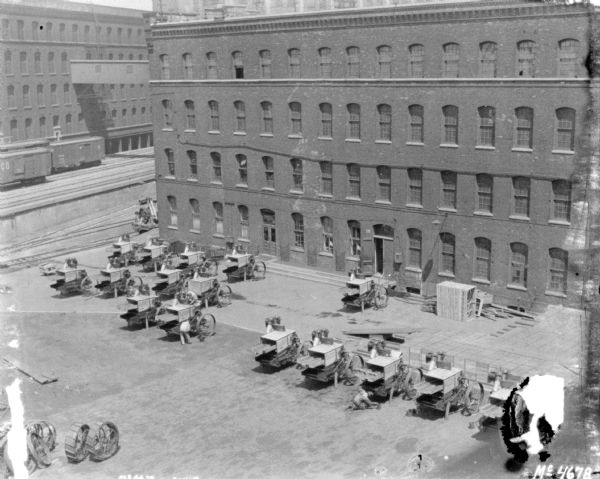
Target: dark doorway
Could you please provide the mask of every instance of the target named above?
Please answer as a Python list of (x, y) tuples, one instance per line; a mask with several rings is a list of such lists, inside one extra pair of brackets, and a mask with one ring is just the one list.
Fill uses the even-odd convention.
[(263, 252), (268, 254), (277, 255), (277, 240), (275, 220), (275, 214), (272, 210), (261, 210), (263, 222)]
[(244, 68), (242, 67), (237, 67), (236, 65), (235, 70), (235, 78), (238, 79), (243, 79), (244, 77)]
[(383, 273), (384, 265), (384, 259), (383, 251), (384, 247), (383, 245), (384, 239), (375, 237), (374, 240), (375, 250), (375, 254), (376, 272)]

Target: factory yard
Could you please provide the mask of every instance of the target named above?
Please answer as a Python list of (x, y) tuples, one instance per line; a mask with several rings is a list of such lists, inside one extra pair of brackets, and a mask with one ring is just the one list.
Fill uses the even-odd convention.
[[(420, 418), (408, 414), (415, 402), (396, 398), (379, 410), (351, 411), (347, 409), (357, 386), (323, 387), (305, 382), (295, 367), (272, 373), (264, 372), (254, 361), (251, 350), (264, 330), (264, 317), (277, 315), (305, 341), (314, 328), (328, 328), (334, 337), (343, 337), (341, 331), (361, 326), (390, 326), (414, 331), (399, 348), (425, 349), (498, 365), (519, 374), (552, 373), (564, 376), (568, 389), (566, 420), (551, 449), (553, 463), (585, 463), (587, 456), (578, 406), (578, 367), (582, 360), (580, 312), (553, 307), (531, 327), (507, 326), (481, 317), (470, 323), (449, 322), (392, 296), (386, 310), (342, 311), (341, 288), (270, 274), (268, 262), (266, 280), (232, 283), (233, 303), (225, 308), (209, 307), (217, 320), (217, 334), (202, 343), (194, 339), (189, 347), (166, 339), (162, 329), (128, 330), (120, 316), (127, 308), (125, 298), (58, 297), (50, 287), (53, 277), (42, 277), (36, 267), (3, 275), (0, 282), (12, 287), (13, 293), (0, 295), (2, 355), (18, 359), (59, 378), (57, 382), (41, 386), (22, 375), (26, 419), (46, 419), (57, 427), (59, 443), (51, 468), (36, 471), (34, 477), (47, 478), (81, 477), (110, 478), (137, 474), (160, 478), (183, 477), (311, 478), (416, 477), (515, 477), (504, 469), (507, 456), (498, 431), (469, 429), (470, 418), (454, 412), (447, 421), (435, 413)], [(118, 425), (121, 435), (119, 454), (102, 463), (67, 464), (61, 443), (72, 422), (93, 422), (107, 419)], [(105, 248), (77, 254), (80, 263), (90, 271), (106, 262)], [(2, 372), (3, 387), (18, 373), (5, 368)], [(413, 458), (420, 453), (426, 458), (417, 472)], [(351, 340), (348, 348), (359, 345)]]

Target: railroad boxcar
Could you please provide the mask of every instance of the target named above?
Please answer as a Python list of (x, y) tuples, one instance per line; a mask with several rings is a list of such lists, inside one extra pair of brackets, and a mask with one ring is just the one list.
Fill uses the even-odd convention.
[(52, 155), (48, 140), (33, 140), (0, 145), (0, 186), (5, 186), (10, 184), (25, 183), (31, 183), (44, 181), (47, 175), (51, 174), (51, 157)]
[(100, 137), (83, 137), (85, 138), (65, 139), (54, 141), (49, 145), (52, 150), (52, 171), (57, 172), (63, 170), (99, 165), (105, 156), (104, 138)]

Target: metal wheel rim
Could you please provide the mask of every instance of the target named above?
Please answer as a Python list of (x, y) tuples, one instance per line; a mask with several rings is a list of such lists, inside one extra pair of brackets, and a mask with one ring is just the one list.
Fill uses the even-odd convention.
[(212, 314), (206, 314), (201, 316), (198, 322), (197, 329), (198, 335), (213, 335), (216, 328), (216, 320)]
[(119, 432), (115, 424), (111, 422), (105, 422), (103, 423), (97, 423), (90, 431), (86, 440), (86, 447), (89, 452), (90, 458), (95, 461), (102, 461), (107, 459), (116, 454), (119, 448)]
[(225, 305), (231, 304), (231, 298), (232, 292), (231, 288), (227, 285), (221, 285), (217, 295), (217, 300), (220, 306)]
[(36, 464), (38, 468), (43, 468), (47, 467), (51, 465), (51, 460), (48, 446), (42, 437), (40, 437), (37, 433), (29, 432), (27, 439), (29, 455), (32, 457)]
[(87, 438), (89, 434), (90, 428), (87, 424), (74, 423), (65, 437), (65, 454), (69, 462), (78, 463), (84, 460), (88, 456), (89, 452), (87, 446)]

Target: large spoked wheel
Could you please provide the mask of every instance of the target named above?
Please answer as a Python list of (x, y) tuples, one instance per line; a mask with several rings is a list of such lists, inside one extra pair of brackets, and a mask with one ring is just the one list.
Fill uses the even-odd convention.
[(481, 383), (473, 382), (469, 384), (467, 392), (465, 393), (464, 400), (465, 404), (463, 406), (462, 414), (469, 416), (478, 412), (483, 399), (484, 394), (484, 390)]
[(119, 448), (119, 432), (115, 424), (111, 422), (96, 423), (90, 430), (86, 440), (86, 447), (90, 455), (90, 459), (97, 462), (106, 460), (116, 454)]
[(34, 460), (38, 468), (45, 468), (50, 466), (51, 464), (50, 452), (48, 446), (42, 437), (36, 433), (29, 430), (27, 436), (27, 440), (28, 450), (30, 455)]
[(404, 399), (409, 400), (414, 400), (417, 396), (416, 385), (422, 381), (422, 372), (417, 369), (411, 369), (408, 374), (403, 385), (404, 395)]
[(232, 292), (231, 288), (227, 285), (220, 285), (217, 294), (217, 303), (219, 307), (223, 307), (231, 304), (231, 298)]
[(54, 426), (46, 421), (32, 421), (27, 424), (27, 431), (37, 434), (46, 444), (49, 451), (53, 451), (56, 446), (56, 430)]
[(90, 277), (86, 275), (82, 280), (80, 284), (80, 287), (81, 291), (87, 294), (91, 293), (94, 287), (94, 283), (91, 277)]
[(381, 286), (376, 289), (374, 300), (374, 304), (377, 309), (382, 309), (386, 307), (388, 303), (388, 297), (387, 290), (383, 287)]
[(364, 369), (364, 360), (360, 355), (354, 354), (350, 356), (350, 357), (343, 373), (344, 379), (344, 384), (349, 385), (355, 385), (359, 382), (360, 378), (358, 374), (357, 374), (359, 370)]
[(256, 262), (253, 268), (252, 273), (253, 279), (257, 280), (264, 279), (266, 275), (266, 267), (265, 263), (261, 261), (262, 262)]
[(65, 453), (69, 462), (76, 463), (81, 462), (88, 456), (89, 452), (86, 446), (87, 439), (90, 429), (90, 428), (87, 424), (75, 423), (74, 422), (65, 437)]
[(209, 313), (201, 316), (198, 311), (195, 316), (192, 323), (198, 337), (201, 342), (207, 337), (215, 334), (216, 326), (216, 321), (213, 315)]

